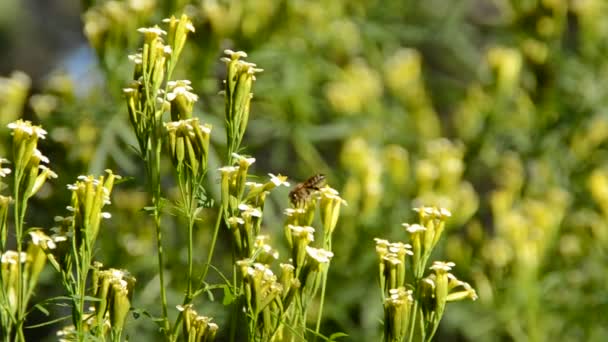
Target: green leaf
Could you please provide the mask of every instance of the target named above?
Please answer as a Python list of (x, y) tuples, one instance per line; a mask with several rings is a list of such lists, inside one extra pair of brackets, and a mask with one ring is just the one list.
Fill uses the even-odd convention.
[(216, 301), (215, 300), (214, 296), (210, 288), (208, 287), (207, 286), (206, 291), (205, 291), (207, 295), (209, 300), (212, 302)]
[(343, 332), (338, 332), (331, 334), (329, 337), (329, 341), (335, 341), (339, 338), (345, 337), (349, 337), (347, 336), (349, 335)]
[(37, 305), (34, 305), (34, 308), (45, 314), (47, 316), (51, 315), (50, 314), (50, 312), (43, 306), (39, 304), (35, 304)]
[(230, 290), (230, 287), (228, 286), (223, 286), (224, 297), (222, 302), (224, 306), (227, 306), (234, 302), (235, 298), (233, 294)]
[(41, 327), (49, 325), (65, 320), (71, 319), (72, 317), (71, 315), (67, 315), (53, 320), (44, 322), (39, 324), (26, 326), (27, 329), (29, 329)]

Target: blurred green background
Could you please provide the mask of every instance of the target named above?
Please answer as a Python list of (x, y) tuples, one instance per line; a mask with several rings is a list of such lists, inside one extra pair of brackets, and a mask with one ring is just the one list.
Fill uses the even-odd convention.
[[(265, 71), (258, 77), (248, 133), (244, 139), (245, 153), (258, 158), (253, 171), (261, 176), (269, 172), (287, 174), (294, 183), (322, 171), (348, 202), (334, 237), (335, 256), (330, 270), (323, 333), (347, 332), (349, 341), (379, 341), (382, 310), (373, 237), (406, 240), (401, 223), (413, 221), (412, 206), (440, 204), (453, 212), (449, 228), (434, 259), (455, 261), (454, 273), (477, 289), (479, 301), (449, 304), (436, 341), (608, 341), (608, 47), (608, 3), (604, 0), (337, 0), (327, 1), (283, 0), (193, 1), (127, 0), (123, 1), (5, 0), (0, 1), (0, 156), (8, 156), (8, 123), (21, 116), (43, 125), (50, 135), (40, 146), (60, 178), (48, 184), (33, 202), (27, 222), (32, 226), (52, 227), (54, 215), (63, 215), (70, 196), (65, 186), (82, 173), (98, 173), (107, 167), (132, 179), (116, 187), (110, 219), (99, 234), (97, 258), (108, 267), (126, 268), (138, 278), (134, 306), (159, 315), (153, 223), (140, 209), (148, 204), (141, 163), (130, 146), (135, 144), (120, 91), (133, 74), (127, 58), (142, 43), (136, 28), (153, 25), (173, 13), (191, 15), (196, 29), (184, 52), (177, 78), (189, 79), (200, 98), (195, 111), (202, 121), (214, 124), (208, 188), (218, 196), (218, 172), (225, 152), (223, 126), (223, 97), (217, 96), (225, 68), (219, 60), (224, 49), (243, 50)], [(169, 301), (175, 305), (181, 300), (186, 259), (185, 225), (169, 214), (164, 221), (169, 275)], [(274, 246), (284, 244), (281, 212), (287, 205), (287, 189), (275, 192), (267, 206), (263, 230), (271, 234)], [(155, 324), (143, 315), (129, 320), (127, 332), (133, 342), (159, 338)], [(203, 263), (215, 213), (211, 208), (197, 228), (197, 263)], [(217, 300), (202, 299), (196, 310), (215, 317), (221, 331), (229, 311)], [(35, 301), (63, 294), (57, 276), (47, 269)], [(229, 273), (231, 260), (228, 235), (223, 231), (214, 264)], [(28, 330), (30, 340), (52, 339), (62, 323)], [(165, 195), (172, 199), (176, 195), (170, 167), (166, 162)], [(66, 315), (65, 308), (51, 306), (52, 318), (37, 314), (31, 324)]]

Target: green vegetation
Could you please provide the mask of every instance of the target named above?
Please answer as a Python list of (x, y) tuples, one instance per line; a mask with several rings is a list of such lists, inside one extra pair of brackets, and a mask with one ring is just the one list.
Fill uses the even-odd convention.
[[(86, 340), (379, 341), (469, 340), (474, 341), (603, 341), (608, 339), (605, 275), (608, 270), (608, 178), (606, 97), (602, 85), (608, 69), (608, 26), (603, 24), (608, 8), (602, 0), (450, 1), (146, 1), (83, 1), (83, 30), (96, 56), (102, 81), (54, 72), (32, 92), (30, 78), (19, 70), (0, 80), (0, 218), (1, 253), (0, 336), (6, 340)], [(297, 185), (314, 174), (324, 174), (326, 184)]]

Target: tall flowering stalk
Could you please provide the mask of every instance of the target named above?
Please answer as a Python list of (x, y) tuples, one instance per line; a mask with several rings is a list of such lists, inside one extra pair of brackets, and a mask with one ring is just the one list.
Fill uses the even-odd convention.
[[(445, 220), (452, 215), (444, 208), (439, 209), (434, 207), (423, 207), (414, 209), (419, 215), (420, 223), (414, 224), (402, 224), (410, 235), (410, 243), (392, 242), (382, 239), (376, 239), (376, 251), (379, 257), (379, 277), (384, 305), (384, 341), (391, 342), (413, 341), (417, 332), (420, 341), (431, 341), (437, 330), (447, 302), (469, 298), (475, 300), (477, 296), (475, 290), (467, 283), (459, 280), (449, 271), (456, 265), (452, 262), (441, 262), (435, 261), (430, 268), (431, 274), (424, 276), (428, 259), (440, 239), (445, 227)], [(406, 268), (406, 264), (411, 264), (411, 269)]]
[[(0, 235), (2, 263), (2, 271), (0, 275), (2, 286), (0, 297), (0, 314), (3, 331), (2, 336), (7, 340), (13, 339), (20, 341), (24, 341), (23, 327), (27, 314), (27, 305), (40, 273), (46, 261), (46, 257), (37, 241), (33, 239), (25, 251), (24, 246), (25, 229), (24, 222), (29, 199), (37, 193), (48, 179), (58, 177), (46, 164), (50, 161), (38, 149), (38, 141), (45, 138), (47, 132), (39, 126), (34, 125), (29, 121), (18, 120), (7, 125), (12, 130), (13, 142), (12, 141), (13, 169), (1, 166), (9, 161), (0, 157), (0, 180), (13, 172), (12, 197), (0, 196)], [(13, 210), (16, 251), (10, 251), (6, 249), (8, 237), (7, 221), (9, 206), (13, 202)]]
[(184, 303), (192, 302), (193, 296), (193, 228), (197, 212), (202, 208), (201, 204), (206, 198), (202, 182), (207, 171), (207, 159), (211, 126), (200, 124), (195, 118), (170, 122), (166, 124), (168, 147), (176, 172), (178, 184), (180, 191), (182, 212), (186, 216), (188, 223), (188, 265), (187, 288)]
[[(285, 224), (285, 232), (291, 254), (291, 259), (294, 277), (297, 281), (297, 291), (293, 294), (295, 305), (290, 307), (286, 306), (286, 321), (295, 328), (296, 334), (287, 331), (286, 327), (282, 327), (281, 334), (288, 336), (292, 339), (299, 337), (306, 338), (308, 309), (309, 305), (320, 289), (320, 301), (315, 328), (315, 339), (319, 336), (327, 279), (327, 274), (333, 253), (332, 248), (332, 236), (337, 225), (341, 206), (346, 204), (337, 191), (329, 186), (326, 186), (313, 192), (296, 203), (292, 203), (294, 207), (284, 210), (287, 217)], [(319, 208), (320, 219), (323, 230), (320, 239), (315, 240), (316, 229), (311, 226), (314, 222), (317, 208)], [(312, 247), (316, 240), (320, 241), (318, 247)]]
[(240, 58), (246, 58), (247, 54), (241, 51), (224, 50), (228, 57), (223, 57), (221, 60), (226, 63), (227, 69), (227, 77), (224, 83), (225, 109), (226, 131), (228, 150), (228, 165), (232, 163), (232, 154), (238, 152), (249, 120), (250, 103), (253, 96), (252, 89), (253, 83), (256, 79), (255, 74), (263, 71), (263, 69), (257, 68), (256, 64), (244, 61)]
[[(233, 255), (238, 259), (235, 263), (239, 271), (234, 291), (237, 298), (236, 304), (245, 314), (244, 318), (248, 325), (248, 341), (276, 341), (306, 339), (307, 333), (306, 320), (309, 306), (320, 289), (322, 303), (328, 266), (333, 254), (330, 249), (332, 233), (336, 226), (340, 207), (344, 202), (335, 190), (327, 187), (301, 202), (305, 207), (290, 208), (286, 210), (287, 218), (285, 225), (286, 236), (289, 244), (289, 261), (280, 264), (281, 274), (276, 276), (270, 267), (280, 256), (269, 244), (267, 235), (260, 235), (263, 215), (264, 202), (268, 191), (280, 185), (287, 185), (286, 177), (270, 175), (270, 180), (263, 184), (245, 181), (247, 174), (242, 171), (250, 166), (253, 160), (235, 154), (236, 162), (234, 166), (222, 168), (222, 198), (229, 212), (235, 214), (227, 219), (227, 225), (233, 236)], [(324, 228), (323, 236), (319, 239), (321, 248), (313, 247), (315, 239), (315, 229), (309, 225), (314, 219), (316, 201), (321, 203), (321, 222)], [(319, 334), (320, 321), (318, 318), (315, 336)]]
[[(162, 310), (161, 329), (168, 340), (173, 341), (178, 338), (180, 323), (184, 327), (183, 332), (187, 339), (198, 339), (211, 325), (203, 325), (196, 317), (196, 324), (192, 325), (193, 311), (188, 309), (195, 296), (207, 290), (202, 285), (206, 276), (217, 236), (217, 224), (210, 250), (208, 261), (197, 283), (194, 278), (193, 245), (193, 231), (197, 215), (209, 202), (203, 185), (207, 171), (211, 125), (200, 123), (198, 118), (193, 117), (194, 104), (199, 98), (194, 92), (189, 80), (172, 80), (171, 76), (186, 42), (188, 34), (194, 32), (194, 26), (187, 16), (183, 15), (179, 18), (172, 17), (162, 21), (168, 26), (167, 32), (157, 27), (139, 29), (144, 36), (144, 45), (140, 52), (129, 57), (135, 64), (134, 79), (130, 86), (124, 90), (127, 100), (130, 120), (138, 141), (140, 153), (145, 163), (148, 182), (148, 188), (152, 198), (152, 212), (156, 228), (158, 263)], [(179, 313), (174, 324), (169, 323), (164, 274), (164, 257), (163, 253), (161, 219), (162, 205), (160, 177), (160, 165), (162, 145), (168, 153), (174, 168), (181, 199), (176, 205), (187, 221), (188, 261), (187, 283), (182, 306), (178, 306)], [(170, 113), (170, 122), (164, 119), (166, 113)], [(206, 337), (212, 340), (215, 333)]]
[(64, 280), (71, 295), (74, 304), (73, 313), (73, 321), (80, 340), (84, 340), (85, 302), (87, 280), (92, 264), (95, 244), (99, 231), (101, 220), (112, 217), (109, 213), (101, 211), (104, 206), (110, 204), (110, 196), (115, 180), (118, 176), (113, 174), (110, 170), (106, 170), (108, 176), (100, 176), (96, 178), (92, 176), (79, 176), (77, 182), (68, 186), (72, 193), (71, 205), (67, 207), (71, 214), (68, 219), (71, 223), (71, 251), (68, 265), (74, 265), (75, 277), (73, 275), (71, 267), (61, 270)]
[[(163, 143), (163, 114), (170, 110), (173, 121), (191, 118), (192, 112), (192, 106), (197, 97), (191, 93), (187, 81), (171, 81), (172, 74), (187, 39), (188, 34), (194, 31), (194, 26), (187, 16), (183, 15), (179, 19), (172, 17), (164, 21), (168, 27), (168, 31), (163, 30), (156, 26), (149, 28), (141, 28), (137, 30), (144, 35), (144, 43), (142, 49), (129, 58), (135, 63), (133, 82), (123, 90), (126, 98), (130, 121), (138, 142), (140, 156), (144, 161), (148, 184), (148, 189), (152, 198), (152, 215), (155, 221), (162, 311), (161, 327), (166, 337), (172, 339), (173, 334), (168, 317), (168, 310), (165, 286), (164, 269), (164, 258), (162, 242), (163, 235), (161, 224), (162, 199), (161, 195), (160, 172), (161, 152)], [(182, 153), (190, 153), (181, 139), (179, 150), (173, 150), (177, 158), (181, 158)], [(195, 172), (193, 168), (188, 172)]]
[[(129, 311), (134, 279), (125, 272), (111, 279), (107, 286), (112, 282), (112, 291), (103, 293), (98, 291), (101, 264), (93, 262), (96, 241), (100, 231), (102, 220), (112, 217), (109, 213), (102, 210), (110, 203), (110, 197), (115, 181), (121, 177), (113, 174), (110, 170), (106, 170), (107, 175), (98, 177), (80, 175), (75, 183), (68, 185), (68, 189), (72, 192), (71, 202), (67, 209), (70, 215), (65, 217), (57, 216), (55, 219), (57, 226), (51, 229), (54, 234), (49, 237), (38, 231), (32, 232), (32, 240), (43, 247), (42, 250), (54, 268), (61, 276), (63, 286), (69, 294), (72, 304), (72, 321), (73, 325), (61, 331), (58, 335), (69, 336), (70, 340), (83, 341), (88, 340), (94, 336), (99, 339), (105, 338), (110, 327), (112, 341), (119, 341), (127, 312)], [(90, 296), (98, 297), (94, 303), (96, 312), (87, 312), (85, 307)], [(93, 291), (87, 294), (89, 280), (93, 286)], [(111, 311), (105, 311), (108, 306)]]
[[(246, 258), (253, 247), (253, 241), (257, 235), (252, 233), (259, 230), (259, 226), (261, 222), (261, 210), (255, 209), (263, 206), (264, 199), (270, 188), (252, 188), (248, 194), (259, 201), (252, 207), (245, 207), (243, 202), (248, 168), (256, 159), (243, 157), (238, 154), (249, 121), (250, 103), (253, 96), (252, 89), (253, 83), (256, 79), (255, 74), (264, 71), (254, 64), (240, 59), (248, 56), (245, 52), (239, 51), (225, 50), (226, 57), (220, 59), (226, 63), (227, 77), (224, 81), (224, 88), (220, 93), (224, 95), (225, 103), (225, 125), (227, 141), (227, 166), (220, 169), (222, 179), (221, 192), (221, 203), (215, 227), (211, 246), (201, 278), (201, 286), (204, 282), (213, 254), (215, 245), (221, 222), (235, 234), (233, 254), (233, 291), (236, 296), (240, 287), (237, 283), (237, 266), (236, 261), (242, 257)], [(236, 328), (236, 320), (232, 319), (231, 339), (234, 339)], [(234, 304), (233, 317), (238, 316), (239, 306), (238, 301)], [(244, 218), (239, 216), (242, 210)]]

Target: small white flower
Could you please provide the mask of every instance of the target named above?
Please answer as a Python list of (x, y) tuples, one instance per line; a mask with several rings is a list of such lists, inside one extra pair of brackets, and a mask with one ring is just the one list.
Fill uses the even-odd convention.
[(398, 255), (398, 254), (403, 253), (410, 255), (413, 255), (413, 252), (411, 250), (412, 246), (410, 244), (406, 244), (399, 242), (390, 243), (390, 244), (388, 249), (390, 253), (394, 253)]
[(195, 28), (193, 24), (191, 23), (193, 22), (188, 22), (187, 24), (186, 22), (185, 28), (189, 31), (194, 33), (195, 32)]
[(422, 214), (429, 215), (429, 216), (435, 214), (436, 210), (434, 207), (426, 206), (421, 206), (423, 207), (418, 207), (413, 209), (414, 211)]
[(238, 209), (242, 211), (242, 215), (245, 216), (251, 216), (258, 217), (258, 218), (262, 216), (262, 212), (257, 208), (254, 208), (244, 203), (242, 203), (238, 205)]
[(382, 257), (382, 259), (393, 265), (398, 265), (402, 263), (402, 262), (395, 254), (389, 253)]
[(11, 169), (9, 168), (0, 168), (0, 177), (5, 177), (9, 174), (11, 173)]
[(450, 211), (448, 209), (444, 208), (440, 208), (439, 210), (439, 214), (440, 216), (445, 218), (446, 217), (451, 217), (452, 215)]
[(13, 136), (16, 131), (19, 131), (28, 135), (31, 136), (35, 134), (40, 139), (45, 139), (47, 132), (39, 126), (32, 125), (30, 121), (24, 121), (20, 119), (16, 121), (8, 124), (7, 127), (12, 130)]
[(34, 149), (33, 154), (34, 157), (38, 158), (41, 162), (45, 163), (49, 163), (49, 159), (41, 153), (38, 149)]
[(439, 270), (447, 272), (451, 270), (455, 265), (455, 263), (453, 262), (449, 262), (435, 261), (431, 267), (429, 268), (432, 270)]
[(51, 169), (44, 165), (39, 165), (39, 169), (43, 171), (41, 172), (46, 172), (47, 174), (47, 178), (54, 178), (52, 179), (58, 178), (58, 175), (53, 171)]
[(254, 157), (247, 158), (236, 153), (232, 153), (232, 157), (239, 161), (240, 162), (245, 162), (247, 165), (248, 166), (252, 165), (256, 160)]
[[(134, 54), (128, 55), (128, 59), (135, 64), (138, 65), (143, 63), (143, 58), (141, 53), (138, 53)], [(133, 88), (132, 88), (125, 88), (124, 91), (129, 90), (135, 91), (134, 90)]]
[(198, 96), (190, 91), (192, 88), (188, 86), (176, 86), (175, 88), (171, 89), (171, 90), (167, 95), (167, 99), (168, 101), (172, 101), (176, 99), (180, 94), (190, 102), (195, 102), (198, 100)]
[(178, 305), (176, 306), (177, 310), (181, 312), (186, 311), (186, 310), (191, 308), (194, 305), (190, 304), (185, 304), (187, 305)]
[(213, 128), (209, 125), (201, 124), (199, 124), (199, 127), (201, 131), (207, 134), (210, 134), (212, 129)]
[(322, 197), (331, 200), (335, 200), (341, 202), (339, 203), (346, 206), (347, 202), (339, 196), (339, 192), (336, 190), (328, 186), (326, 186), (320, 189), (321, 198)]
[(25, 252), (21, 252), (20, 257), (19, 259), (19, 254), (15, 251), (9, 250), (7, 251), (1, 255), (0, 262), (4, 264), (17, 264), (18, 260), (22, 263), (24, 263), (27, 259), (27, 255)]
[(241, 224), (241, 225), (245, 223), (243, 219), (242, 218), (233, 216), (233, 217), (228, 218), (227, 222), (228, 222), (229, 225), (232, 225)]
[(291, 272), (295, 271), (295, 267), (292, 264), (280, 263), (280, 268), (281, 268), (283, 272)]
[[(191, 32), (195, 32), (195, 29), (191, 21), (190, 20), (186, 20), (186, 22), (185, 26), (186, 30)], [(168, 23), (175, 22), (173, 23), (178, 23), (182, 20), (173, 17), (171, 18), (166, 18), (161, 21), (164, 23)]]
[(297, 214), (303, 214), (307, 211), (303, 208), (288, 208), (284, 210), (284, 214), (289, 217), (293, 216)]
[(235, 166), (225, 166), (223, 167), (218, 169), (220, 172), (228, 174), (231, 174), (238, 171), (239, 168)]
[(101, 215), (102, 218), (107, 219), (111, 218), (111, 214), (108, 212), (102, 212)]
[(249, 181), (250, 182), (246, 182), (245, 185), (253, 189), (260, 188), (264, 187), (263, 186), (263, 184), (255, 182)]
[(328, 251), (323, 249), (319, 249), (308, 246), (306, 246), (306, 251), (309, 256), (317, 261), (317, 262), (322, 263), (329, 263), (330, 259), (335, 255), (330, 251)]
[(378, 238), (374, 238), (374, 242), (375, 241), (377, 246), (383, 246), (388, 248), (390, 246), (390, 242), (387, 240)]
[(241, 57), (246, 59), (247, 55), (245, 52), (241, 51), (235, 51), (228, 49), (227, 49), (223, 51), (226, 55), (230, 56), (231, 59), (234, 60), (241, 58)]
[(408, 232), (412, 234), (419, 232), (426, 231), (426, 229), (424, 226), (417, 224), (411, 224), (403, 223), (402, 226), (405, 227)]
[(157, 36), (166, 35), (166, 31), (163, 30), (158, 27), (143, 27), (145, 28), (140, 28), (136, 30), (139, 32), (145, 34), (152, 34)]
[(286, 181), (287, 177), (279, 174), (280, 175), (275, 175), (271, 173), (267, 174), (271, 177), (270, 181), (277, 186), (277, 187), (282, 185), (288, 187), (290, 186), (290, 183)]
[(191, 82), (191, 81), (186, 79), (184, 80), (180, 80), (168, 81), (167, 84), (168, 89), (172, 89), (180, 86), (185, 87), (189, 90), (192, 90), (191, 86), (190, 88)]
[(19, 120), (10, 123), (6, 126), (10, 129), (14, 131), (20, 131), (25, 133), (31, 136), (33, 133), (32, 127), (30, 122), (28, 121)]
[(288, 225), (288, 229), (290, 229), (293, 235), (297, 237), (303, 237), (305, 238), (309, 241), (314, 241), (314, 234), (315, 230), (313, 227), (309, 226), (302, 226)]

